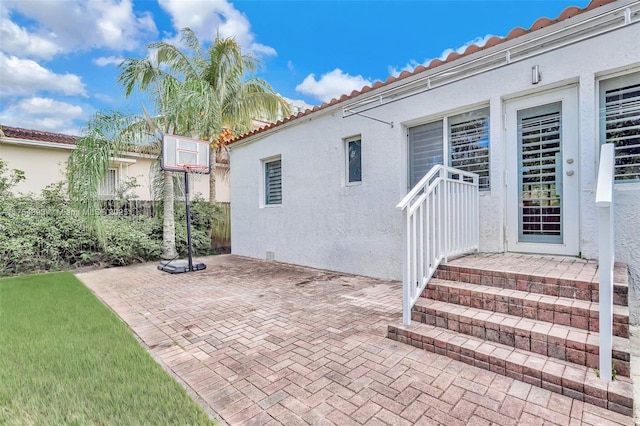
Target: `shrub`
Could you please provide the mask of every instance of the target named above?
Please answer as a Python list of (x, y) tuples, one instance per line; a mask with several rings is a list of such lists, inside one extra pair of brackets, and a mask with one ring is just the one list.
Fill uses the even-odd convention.
[[(5, 163), (0, 160), (0, 275), (4, 275), (43, 271), (53, 271), (95, 264), (118, 266), (139, 262), (159, 259), (161, 254), (162, 230), (162, 217), (150, 217), (143, 215), (124, 216), (117, 208), (109, 214), (103, 214), (102, 218), (106, 239), (105, 247), (101, 246), (93, 232), (83, 225), (82, 217), (72, 209), (66, 196), (66, 188), (63, 182), (49, 185), (37, 197), (31, 194), (17, 196), (11, 193), (11, 188), (25, 176), (17, 171), (9, 172)], [(210, 253), (210, 231), (217, 216), (215, 206), (198, 198), (191, 204), (193, 253), (201, 255)], [(181, 256), (187, 255), (186, 215), (183, 203), (176, 203), (176, 247)]]

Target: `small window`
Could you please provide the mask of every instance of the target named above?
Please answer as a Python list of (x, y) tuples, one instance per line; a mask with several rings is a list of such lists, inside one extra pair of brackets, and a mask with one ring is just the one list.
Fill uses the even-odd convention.
[(282, 185), (281, 162), (281, 158), (276, 160), (270, 161), (264, 163), (265, 181), (265, 205), (278, 205), (282, 204)]
[(600, 143), (615, 143), (615, 179), (616, 183), (640, 182), (640, 72), (627, 75), (600, 82)]
[(116, 193), (118, 181), (117, 176), (118, 178), (117, 169), (108, 169), (103, 182), (101, 186), (100, 191), (101, 196), (106, 197), (113, 197)]
[(361, 143), (361, 138), (347, 140), (346, 144), (347, 156), (347, 183), (349, 184), (358, 183), (362, 181), (362, 176)]

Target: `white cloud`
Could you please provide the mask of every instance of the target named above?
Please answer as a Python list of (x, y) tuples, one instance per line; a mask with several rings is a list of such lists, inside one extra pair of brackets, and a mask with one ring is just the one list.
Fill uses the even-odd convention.
[(33, 57), (49, 59), (59, 52), (62, 49), (50, 40), (42, 36), (35, 34), (31, 34), (24, 28), (17, 25), (9, 19), (3, 18), (0, 23), (0, 37), (3, 41), (2, 46), (2, 50), (7, 53)]
[(73, 96), (74, 95), (87, 96), (85, 85), (79, 76), (74, 74), (57, 74), (43, 67), (33, 60), (27, 59), (21, 59), (15, 56), (8, 56), (0, 51), (0, 79), (3, 83), (0, 87), (0, 96), (23, 96), (32, 94), (43, 91)]
[(134, 13), (131, 0), (93, 0), (37, 1), (3, 0), (3, 16), (8, 16), (16, 12), (36, 22), (32, 34), (23, 28), (16, 29), (17, 25), (9, 21), (6, 25), (9, 39), (3, 38), (3, 46), (7, 44), (12, 47), (21, 43), (25, 43), (24, 39), (43, 40), (48, 41), (47, 49), (41, 46), (39, 50), (50, 51), (54, 48), (64, 52), (78, 49), (107, 48), (119, 51), (136, 49), (145, 35), (157, 35), (157, 29), (150, 13), (146, 12), (141, 14)]
[[(483, 37), (478, 37), (464, 44), (456, 49), (445, 49), (437, 59), (444, 61), (454, 51), (462, 55), (470, 45), (477, 45), (482, 48), (490, 38), (494, 37), (494, 35), (489, 34)], [(388, 69), (389, 74), (395, 77), (399, 76), (401, 72), (406, 71), (412, 72), (418, 65), (423, 65), (428, 66), (434, 58), (430, 58), (420, 63), (416, 60), (412, 60), (407, 64), (400, 68), (389, 66)]]
[(80, 106), (58, 101), (49, 98), (35, 97), (21, 100), (9, 106), (4, 110), (0, 112), (0, 123), (10, 126), (75, 135), (80, 135), (80, 128), (75, 124), (75, 120), (86, 120), (88, 113)]
[(313, 96), (323, 102), (327, 102), (334, 98), (338, 99), (343, 94), (349, 94), (354, 90), (359, 90), (365, 86), (369, 86), (373, 83), (360, 75), (356, 76), (352, 76), (337, 68), (336, 69), (323, 75), (317, 81), (315, 74), (310, 74), (297, 86), (295, 90), (301, 93)]
[(275, 49), (256, 42), (255, 37), (251, 30), (250, 22), (244, 14), (234, 8), (232, 4), (225, 0), (195, 1), (173, 0), (159, 0), (159, 4), (171, 17), (176, 30), (188, 27), (194, 32), (201, 42), (210, 42), (214, 40), (218, 32), (222, 38), (234, 37), (245, 53), (252, 53), (258, 56), (276, 55)]
[(121, 63), (124, 59), (123, 57), (109, 56), (107, 57), (100, 57), (93, 59), (93, 62), (97, 65), (101, 67), (103, 67), (109, 65), (115, 65), (117, 66), (121, 64)]

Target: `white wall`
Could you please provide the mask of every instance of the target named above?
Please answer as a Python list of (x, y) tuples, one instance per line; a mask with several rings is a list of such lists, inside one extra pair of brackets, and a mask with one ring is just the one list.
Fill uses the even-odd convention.
[[(341, 104), (300, 119), (242, 143), (232, 146), (231, 162), (233, 253), (265, 259), (267, 252), (274, 252), (276, 260), (384, 278), (401, 279), (401, 215), (394, 207), (406, 192), (406, 127), (489, 104), (491, 115), (491, 192), (481, 194), (481, 251), (504, 251), (505, 186), (504, 171), (507, 164), (503, 111), (506, 100), (572, 85), (578, 88), (580, 155), (580, 251), (585, 258), (597, 257), (597, 230), (594, 197), (598, 145), (597, 138), (597, 79), (625, 68), (640, 70), (640, 41), (637, 24), (588, 40), (367, 111), (368, 116), (395, 123), (394, 127), (358, 116), (342, 118)], [(618, 258), (637, 266), (640, 229), (639, 218), (640, 184), (618, 192), (618, 223), (631, 222), (635, 234), (618, 234)], [(283, 178), (283, 204), (279, 207), (260, 208), (262, 180), (261, 159), (281, 154)], [(354, 135), (362, 135), (362, 185), (346, 187), (343, 139)], [(531, 85), (531, 68), (538, 64), (542, 74), (542, 83)]]

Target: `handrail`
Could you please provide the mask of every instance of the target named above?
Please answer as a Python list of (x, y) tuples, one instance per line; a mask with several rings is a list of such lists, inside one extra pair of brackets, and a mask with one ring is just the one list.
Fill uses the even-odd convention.
[(415, 185), (396, 207), (403, 211), (404, 224), (403, 241), (403, 323), (408, 326), (411, 321), (411, 309), (442, 261), (451, 256), (477, 251), (479, 246), (479, 176), (473, 173), (437, 164)]
[(614, 144), (602, 144), (601, 151), (596, 192), (596, 207), (607, 207), (611, 206), (613, 199), (614, 166), (614, 165)]
[(613, 297), (613, 274), (615, 258), (614, 227), (614, 177), (615, 145), (611, 143), (602, 144), (601, 150), (596, 193), (596, 205), (598, 209), (599, 233), (599, 358), (600, 379), (608, 382), (612, 381), (612, 351)]
[(440, 169), (446, 167), (441, 165), (437, 165), (432, 167), (426, 175), (414, 186), (398, 204), (396, 207), (398, 209), (404, 209), (415, 196), (422, 191), (427, 183), (432, 179), (435, 174), (440, 172)]

